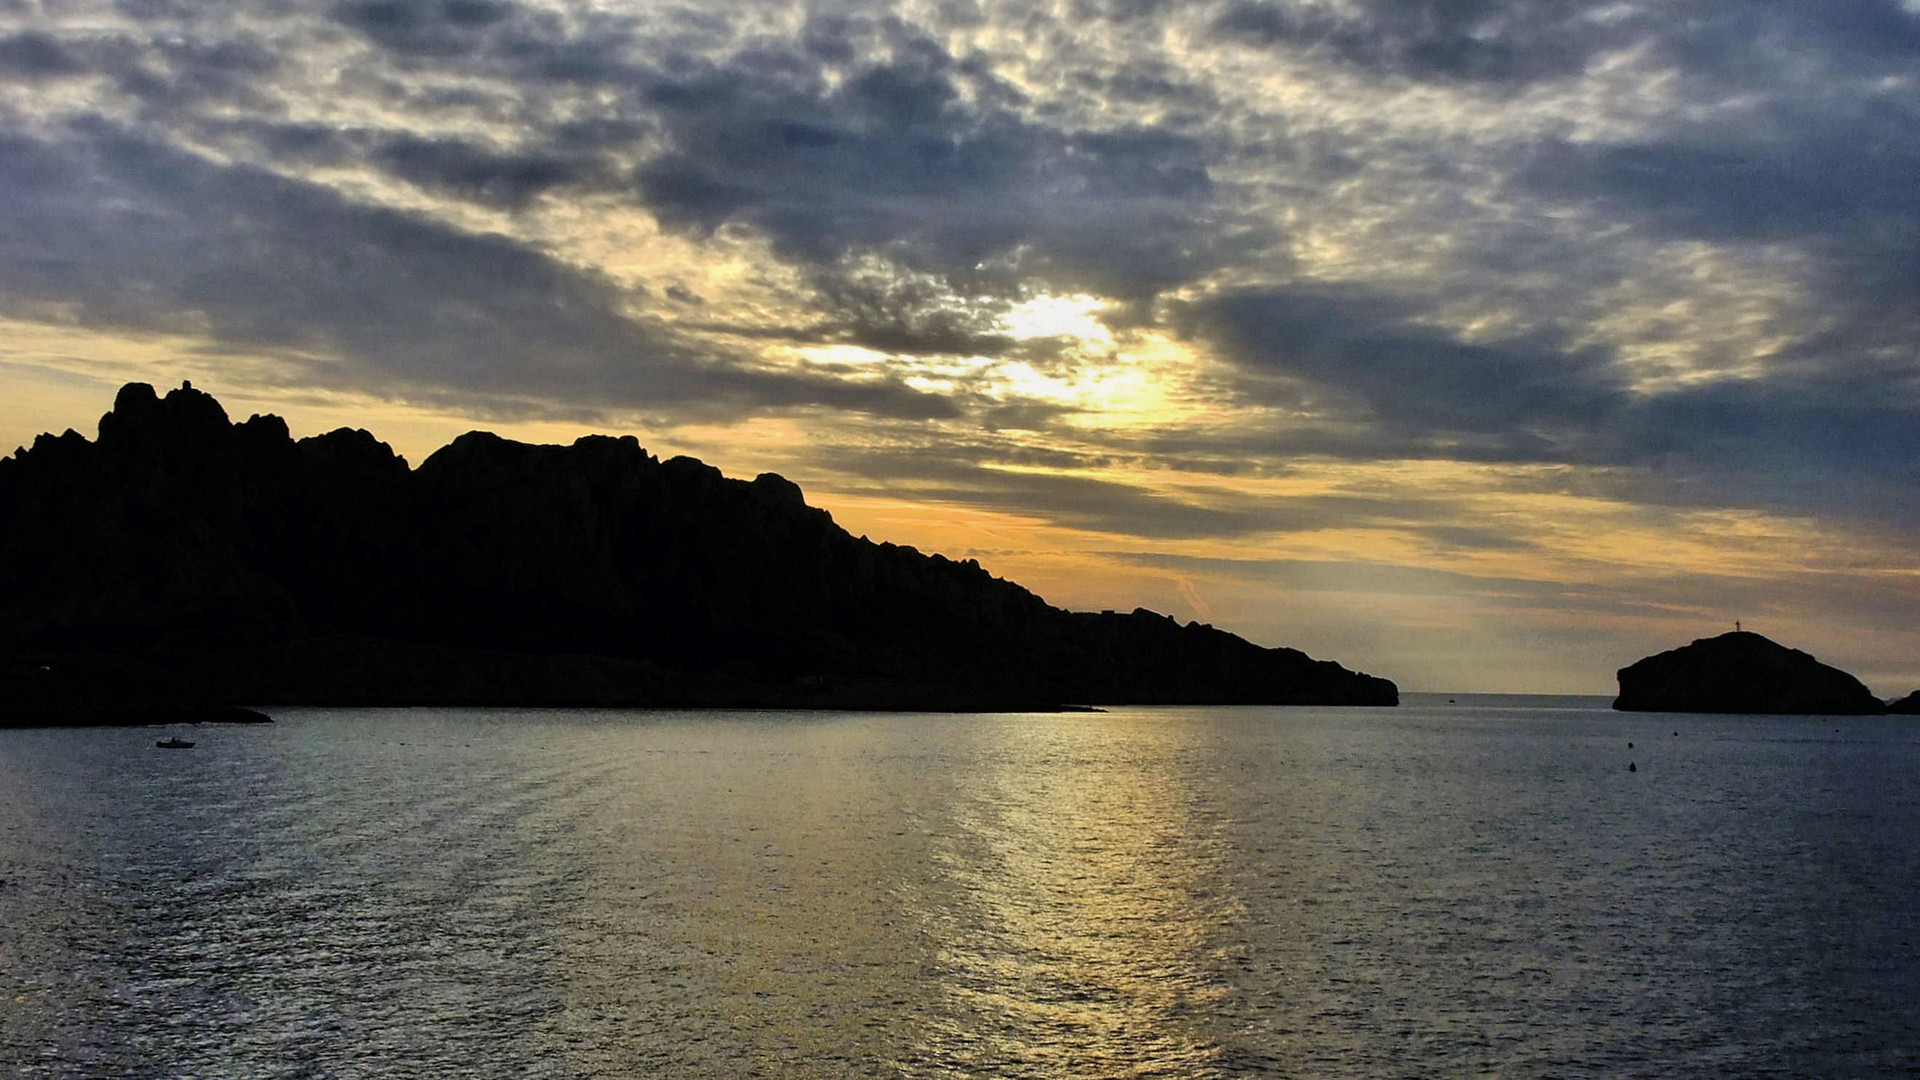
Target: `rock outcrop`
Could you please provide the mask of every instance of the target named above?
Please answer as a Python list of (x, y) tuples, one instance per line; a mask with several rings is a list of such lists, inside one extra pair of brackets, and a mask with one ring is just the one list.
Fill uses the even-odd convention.
[(1920, 690), (1916, 690), (1905, 697), (1891, 702), (1887, 706), (1886, 711), (1891, 714), (1906, 715), (1920, 715)]
[(1616, 710), (1713, 713), (1857, 715), (1883, 713), (1887, 708), (1855, 676), (1821, 663), (1807, 653), (1787, 648), (1753, 632), (1731, 632), (1640, 660), (1618, 672), (1620, 693), (1613, 706)]
[(123, 389), (93, 442), (69, 430), (0, 461), (0, 653), (54, 668), (164, 671), (170, 696), (234, 702), (398, 704), (739, 705), (896, 708), (1024, 708), (1076, 703), (1397, 703), (1394, 684), (1286, 649), (1264, 649), (1223, 631), (1150, 613), (1090, 614), (1064, 612), (976, 564), (850, 536), (777, 474), (737, 481), (690, 457), (659, 461), (630, 437), (587, 436), (568, 446), (530, 446), (478, 431), (458, 438), (414, 469), (366, 431), (344, 430), (296, 441), (272, 415), (232, 424), (213, 397), (185, 387), (162, 396), (136, 383)]

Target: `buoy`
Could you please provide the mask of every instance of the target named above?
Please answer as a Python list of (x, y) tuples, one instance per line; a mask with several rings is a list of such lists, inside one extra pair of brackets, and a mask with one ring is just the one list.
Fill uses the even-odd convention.
[(1627, 745), (1629, 749), (1634, 747), (1634, 743), (1630, 740)]
[(1637, 772), (1637, 768), (1636, 763), (1630, 762), (1629, 767), (1629, 772)]

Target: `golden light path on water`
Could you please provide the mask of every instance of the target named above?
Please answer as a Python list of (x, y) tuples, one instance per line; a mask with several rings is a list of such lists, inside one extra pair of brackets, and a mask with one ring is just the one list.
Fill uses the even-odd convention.
[[(1129, 721), (1119, 744), (1103, 734), (1103, 718), (1030, 726), (1016, 717), (899, 723), (877, 717), (817, 725), (798, 719), (668, 728), (696, 736), (630, 757), (611, 756), (578, 781), (600, 795), (561, 836), (582, 866), (557, 944), (567, 982), (557, 1046), (593, 1075), (668, 1068), (806, 1077), (886, 1071), (910, 1077), (1202, 1075), (1219, 1051), (1210, 1008), (1220, 998), (1219, 935), (1240, 913), (1218, 878), (1218, 824), (1184, 774), (1193, 734), (1174, 725)], [(956, 755), (976, 774), (951, 772)]]
[(1000, 1075), (1023, 1069), (1038, 1075), (1202, 1075), (1220, 1050), (1209, 1029), (1209, 1008), (1223, 993), (1211, 963), (1217, 932), (1239, 914), (1230, 898), (1218, 894), (1216, 823), (1197, 819), (1181, 767), (1188, 733), (1169, 729), (1138, 729), (1122, 754), (1101, 754), (1103, 768), (1084, 768), (1090, 729), (1051, 727), (1006, 731), (1007, 743), (992, 755), (981, 793), (958, 818), (953, 842), (939, 860), (961, 898), (949, 908), (939, 960), (947, 1007), (923, 1026), (910, 1076)]

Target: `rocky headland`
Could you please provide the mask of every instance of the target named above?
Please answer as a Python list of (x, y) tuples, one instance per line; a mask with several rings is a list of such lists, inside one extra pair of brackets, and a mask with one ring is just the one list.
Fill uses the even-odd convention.
[(1643, 659), (1617, 672), (1620, 693), (1613, 706), (1616, 710), (1707, 713), (1859, 715), (1884, 713), (1888, 707), (1851, 674), (1824, 664), (1805, 652), (1785, 647), (1757, 633), (1738, 631), (1706, 639)]
[(1260, 647), (1222, 630), (1145, 611), (1094, 614), (1063, 611), (976, 564), (849, 535), (778, 474), (737, 481), (690, 457), (659, 461), (630, 437), (587, 436), (568, 446), (525, 445), (479, 431), (460, 437), (414, 469), (367, 431), (344, 429), (297, 441), (274, 415), (233, 424), (215, 398), (186, 386), (161, 396), (144, 383), (125, 386), (92, 441), (72, 431), (42, 437), (0, 464), (0, 700), (42, 711), (83, 699), (96, 707), (241, 704), (707, 706), (978, 710), (1131, 703), (1397, 704), (1395, 684), (1287, 649)]

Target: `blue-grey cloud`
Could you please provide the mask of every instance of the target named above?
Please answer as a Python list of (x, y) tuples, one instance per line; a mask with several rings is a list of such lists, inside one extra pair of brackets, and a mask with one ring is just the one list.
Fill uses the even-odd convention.
[(1504, 453), (1559, 457), (1569, 449), (1549, 443), (1553, 436), (1573, 433), (1585, 418), (1615, 410), (1624, 391), (1606, 356), (1598, 350), (1575, 348), (1549, 332), (1489, 343), (1465, 342), (1443, 328), (1419, 324), (1414, 305), (1362, 290), (1302, 288), (1237, 290), (1219, 295), (1187, 311), (1189, 331), (1209, 337), (1255, 372), (1280, 377), (1268, 390), (1298, 402), (1311, 397), (1325, 408), (1439, 440), (1497, 435)]
[(1795, 367), (1844, 368), (1897, 380), (1888, 389), (1898, 401), (1919, 365), (1920, 312), (1912, 302), (1920, 283), (1920, 117), (1920, 100), (1873, 100), (1824, 110), (1801, 106), (1768, 110), (1743, 125), (1715, 128), (1683, 127), (1662, 136), (1628, 143), (1546, 144), (1516, 177), (1530, 191), (1649, 235), (1690, 238), (1729, 246), (1792, 245), (1808, 267), (1801, 282), (1823, 324), (1787, 352)]
[(57, 304), (79, 322), (108, 327), (200, 333), (220, 347), (265, 349), (304, 364), (310, 380), (472, 396), (492, 393), (549, 399), (576, 409), (724, 403), (733, 409), (814, 403), (899, 416), (952, 415), (949, 401), (897, 385), (756, 372), (627, 313), (624, 297), (610, 284), (502, 237), (467, 233), (414, 215), (353, 203), (328, 189), (243, 166), (222, 166), (98, 122), (75, 128), (64, 142), (9, 136), (0, 155), (0, 249), (16, 254), (0, 263), (0, 298), (15, 312)]
[(87, 70), (86, 64), (53, 36), (44, 32), (28, 31), (0, 37), (0, 77), (37, 80), (78, 75)]
[(528, 153), (501, 152), (457, 139), (429, 139), (401, 133), (384, 137), (370, 157), (390, 173), (424, 187), (445, 191), (470, 200), (515, 207), (524, 205), (530, 198), (556, 188), (581, 184), (604, 172), (592, 160), (536, 151)]
[(1728, 3), (1698, 0), (1646, 10), (1648, 40), (1688, 77), (1787, 89), (1779, 81), (1792, 76), (1781, 67), (1787, 57), (1834, 63), (1834, 74), (1854, 77), (1886, 65), (1909, 66), (1920, 53), (1920, 15), (1900, 0), (1742, 0)]
[(336, 7), (335, 17), (387, 48), (424, 57), (445, 58), (466, 55), (484, 47), (487, 32), (510, 20), (516, 6), (496, 0), (360, 0)]
[(1737, 242), (1811, 239), (1821, 245), (1864, 242), (1891, 231), (1898, 240), (1911, 243), (1920, 232), (1920, 186), (1912, 183), (1920, 164), (1920, 109), (1872, 103), (1856, 115), (1799, 112), (1761, 118), (1745, 129), (1718, 127), (1679, 130), (1656, 139), (1626, 143), (1548, 143), (1540, 147), (1519, 177), (1534, 190), (1556, 198), (1592, 203), (1607, 215), (1678, 235)]
[(734, 221), (764, 229), (782, 256), (825, 267), (852, 253), (879, 249), (911, 269), (969, 280), (981, 266), (1016, 257), (1022, 276), (1127, 296), (1150, 295), (1219, 265), (1226, 249), (1208, 222), (1213, 191), (1205, 148), (1189, 136), (1147, 129), (1069, 132), (1033, 123), (1005, 105), (1015, 91), (923, 38), (897, 42), (887, 61), (856, 65), (833, 80), (824, 62), (803, 49), (749, 52), (653, 83), (646, 94), (663, 128), (667, 148), (641, 165), (636, 176), (643, 199), (668, 222), (704, 232)]
[(1920, 363), (1912, 356), (1871, 367), (1846, 354), (1817, 356), (1789, 371), (1655, 391), (1634, 390), (1629, 373), (1608, 352), (1541, 333), (1490, 342), (1467, 342), (1444, 328), (1410, 320), (1411, 307), (1365, 291), (1349, 294), (1321, 289), (1265, 289), (1225, 293), (1184, 312), (1187, 331), (1213, 341), (1248, 372), (1242, 391), (1260, 400), (1311, 410), (1325, 418), (1325, 427), (1277, 433), (1262, 452), (1332, 454), (1362, 459), (1417, 457), (1532, 464), (1555, 463), (1635, 469), (1637, 499), (1709, 505), (1748, 505), (1920, 523)]
[(1599, 6), (1584, 0), (1372, 0), (1341, 8), (1270, 0), (1233, 0), (1212, 24), (1215, 32), (1234, 39), (1325, 54), (1372, 71), (1429, 80), (1498, 83), (1519, 83), (1580, 73), (1593, 54), (1622, 40), (1631, 30), (1619, 23), (1597, 24), (1583, 17)]
[(1646, 48), (1690, 78), (1753, 84), (1780, 78), (1780, 57), (1793, 54), (1838, 62), (1842, 71), (1859, 72), (1859, 65), (1908, 64), (1920, 50), (1920, 15), (1898, 0), (1700, 0), (1652, 5), (1614, 3), (1610, 0), (1366, 0), (1338, 5), (1292, 0), (1228, 0), (1209, 24), (1216, 36), (1256, 46), (1281, 48), (1385, 76), (1496, 88), (1580, 76), (1602, 55)]

